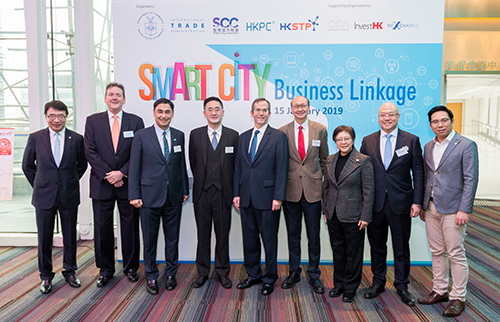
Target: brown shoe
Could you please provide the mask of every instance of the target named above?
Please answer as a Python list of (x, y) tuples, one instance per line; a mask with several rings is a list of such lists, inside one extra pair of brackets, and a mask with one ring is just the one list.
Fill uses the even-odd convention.
[(429, 305), (434, 304), (440, 302), (447, 301), (449, 300), (447, 291), (445, 294), (441, 295), (440, 295), (434, 291), (433, 291), (426, 297), (420, 298), (418, 299), (418, 303), (426, 305)]
[(443, 312), (443, 316), (454, 317), (459, 316), (463, 311), (465, 307), (465, 302), (458, 300), (450, 300), (447, 306)]

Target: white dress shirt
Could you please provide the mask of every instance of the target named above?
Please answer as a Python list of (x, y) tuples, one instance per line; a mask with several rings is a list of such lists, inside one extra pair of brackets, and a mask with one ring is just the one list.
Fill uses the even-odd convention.
[(450, 133), (446, 139), (444, 139), (440, 144), (434, 136), (433, 143), (434, 141), (433, 156), (435, 168), (434, 170), (438, 168), (439, 165), (443, 155), (450, 142), (454, 136), (456, 132), (452, 129), (451, 133)]
[[(113, 116), (116, 115), (112, 113), (108, 110), (107, 113), (108, 113), (108, 117), (110, 126), (110, 131), (112, 130), (113, 122), (114, 124), (114, 120)], [(118, 124), (119, 126), (119, 130), (121, 129), (121, 125), (123, 113), (122, 109), (121, 111), (116, 114), (117, 115)]]
[(54, 154), (55, 145), (57, 133), (61, 134), (60, 135), (59, 137), (60, 145), (60, 155), (59, 159), (61, 162), (63, 156), (65, 139), (65, 127), (59, 132), (55, 132), (49, 127), (50, 140), (51, 144), (52, 154)]
[(257, 153), (260, 143), (267, 128), (268, 124), (266, 122), (266, 124), (259, 129), (258, 129), (254, 127), (252, 133), (250, 140), (248, 151), (249, 154), (251, 149), (252, 143), (255, 133), (255, 131), (259, 130), (259, 132), (257, 136), (257, 143), (255, 152)]
[(309, 134), (308, 127), (308, 119), (306, 119), (306, 121), (302, 124), (297, 123), (294, 119), (294, 121), (295, 145), (298, 152), (298, 142), (299, 126), (301, 126), (303, 127), (302, 131), (304, 136), (304, 142), (305, 152), (307, 152), (308, 146), (308, 132)]
[[(219, 126), (219, 128), (215, 130), (216, 133), (215, 134), (217, 141), (217, 143), (220, 143), (220, 141), (222, 133), (222, 126)], [(210, 143), (212, 142), (214, 134), (214, 131), (210, 126), (207, 126), (207, 132), (209, 139)]]
[[(154, 126), (157, 136), (161, 149), (163, 155), (164, 153), (164, 149), (163, 134), (164, 130), (162, 129), (155, 123)], [(166, 131), (166, 138), (168, 143), (169, 149), (169, 151), (172, 151), (171, 136), (170, 126)]]
[(385, 135), (390, 134), (392, 134), (391, 139), (390, 137), (392, 151), (391, 156), (394, 156), (394, 154), (396, 143), (398, 132), (398, 128), (396, 127), (391, 133), (387, 133), (381, 129), (380, 134), (381, 138), (380, 139), (380, 148), (381, 158), (383, 162), (384, 160), (385, 146), (386, 146), (387, 138)]

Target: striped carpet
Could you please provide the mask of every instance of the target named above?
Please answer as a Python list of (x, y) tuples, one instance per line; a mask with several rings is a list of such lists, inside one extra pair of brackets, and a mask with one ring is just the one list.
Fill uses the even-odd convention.
[[(259, 286), (243, 291), (233, 288), (229, 290), (222, 288), (214, 275), (204, 287), (194, 290), (190, 285), (197, 276), (194, 264), (180, 264), (177, 278), (180, 285), (170, 293), (162, 287), (158, 296), (150, 296), (145, 289), (144, 268), (139, 271), (142, 277), (138, 283), (131, 283), (118, 273), (105, 289), (96, 288), (95, 283), (98, 273), (94, 263), (93, 242), (86, 241), (79, 244), (78, 252), (79, 276), (83, 286), (78, 289), (70, 288), (59, 273), (53, 281), (53, 293), (43, 296), (38, 289), (40, 283), (37, 266), (37, 249), (29, 247), (0, 247), (0, 321), (371, 321), (448, 321), (452, 319), (441, 316), (445, 303), (428, 306), (418, 305), (412, 308), (401, 303), (391, 283), (394, 279), (393, 270), (389, 268), (387, 290), (374, 300), (365, 300), (359, 291), (353, 303), (343, 303), (340, 298), (330, 299), (326, 294), (332, 286), (332, 266), (321, 266), (322, 279), (328, 291), (322, 296), (311, 291), (304, 274), (294, 289), (284, 290), (278, 286), (288, 274), (288, 266), (279, 265), (279, 279), (274, 293), (268, 297), (261, 296)], [(500, 321), (500, 207), (476, 206), (474, 215), (468, 228), (467, 249), (470, 266), (470, 277), (466, 310), (456, 321)], [(432, 271), (430, 267), (412, 267), (410, 290), (416, 297), (426, 295), (432, 287)], [(243, 265), (233, 265), (230, 277), (235, 284), (246, 276)], [(62, 249), (54, 248), (54, 266), (60, 274), (62, 262)], [(369, 266), (364, 266), (361, 289), (368, 286), (372, 277)], [(161, 274), (160, 287), (166, 283)], [(121, 272), (121, 264), (117, 264), (117, 272)], [(165, 267), (161, 263), (160, 272)]]

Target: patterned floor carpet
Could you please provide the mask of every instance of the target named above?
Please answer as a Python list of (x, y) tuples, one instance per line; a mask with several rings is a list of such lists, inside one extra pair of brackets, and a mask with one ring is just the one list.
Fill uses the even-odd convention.
[[(401, 303), (392, 285), (394, 271), (389, 267), (387, 290), (374, 300), (365, 300), (359, 291), (353, 303), (343, 303), (340, 298), (331, 299), (326, 294), (333, 285), (332, 276), (333, 266), (321, 266), (322, 280), (327, 288), (327, 292), (322, 296), (312, 292), (304, 274), (301, 281), (293, 289), (283, 290), (278, 286), (288, 273), (288, 266), (279, 265), (279, 279), (274, 293), (268, 297), (261, 296), (259, 286), (243, 291), (233, 288), (229, 290), (223, 289), (214, 275), (204, 287), (195, 290), (191, 285), (196, 276), (196, 267), (192, 264), (180, 264), (177, 278), (180, 285), (170, 293), (162, 287), (158, 296), (151, 296), (146, 292), (143, 266), (139, 272), (142, 277), (138, 283), (130, 283), (122, 275), (116, 274), (107, 287), (102, 289), (96, 288), (95, 283), (98, 273), (94, 263), (93, 242), (88, 241), (79, 243), (78, 253), (78, 275), (83, 285), (78, 289), (70, 288), (59, 273), (53, 281), (54, 292), (43, 296), (38, 289), (40, 283), (37, 266), (37, 249), (28, 247), (0, 247), (0, 321), (307, 321), (448, 321), (452, 319), (441, 316), (445, 303), (428, 306), (418, 305), (411, 308)], [(456, 321), (500, 321), (500, 207), (483, 206), (475, 208), (475, 213), (468, 228), (467, 249), (470, 266), (470, 277), (466, 310)], [(432, 271), (430, 267), (412, 267), (410, 290), (416, 297), (426, 295), (432, 287)], [(233, 265), (230, 277), (235, 284), (246, 276), (243, 265)], [(54, 248), (54, 266), (60, 273), (62, 262), (62, 249)], [(363, 271), (362, 289), (368, 286), (372, 277), (370, 269), (367, 265)], [(163, 277), (159, 282), (161, 287), (166, 283)], [(121, 272), (121, 264), (117, 264), (117, 272)]]

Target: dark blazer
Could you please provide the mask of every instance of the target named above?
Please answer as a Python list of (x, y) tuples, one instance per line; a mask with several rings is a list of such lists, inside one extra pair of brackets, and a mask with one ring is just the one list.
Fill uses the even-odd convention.
[[(119, 138), (116, 155), (115, 154), (112, 141), (110, 125), (107, 111), (88, 116), (86, 121), (84, 137), (86, 157), (91, 166), (90, 183), (90, 198), (102, 200), (110, 199), (115, 188), (119, 198), (122, 199), (128, 199), (128, 180), (130, 152), (133, 137), (129, 137), (125, 138), (124, 132), (132, 131), (134, 136), (138, 130), (145, 128), (142, 118), (130, 113), (123, 112)], [(125, 176), (123, 179), (124, 184), (121, 188), (116, 188), (105, 179), (107, 172), (120, 170)]]
[(66, 208), (74, 207), (80, 204), (80, 199), (79, 180), (85, 172), (87, 167), (84, 150), (83, 137), (79, 134), (66, 128), (65, 132), (63, 156), (62, 154), (59, 169), (56, 165), (51, 148), (50, 135), (49, 129), (47, 128), (30, 134), (24, 153), (22, 164), (22, 168), (26, 177), (33, 188), (32, 204), (35, 208), (44, 209), (51, 209), (55, 204), (57, 195), (59, 194), (59, 201), (62, 206)]
[[(372, 160), (375, 177), (375, 198), (373, 212), (381, 212), (384, 206), (386, 191), (388, 196), (392, 211), (397, 214), (410, 214), (411, 204), (422, 205), (423, 199), (423, 181), (424, 177), (422, 151), (418, 137), (402, 130), (398, 129), (398, 134), (393, 158), (387, 170), (385, 169), (380, 152), (380, 131), (367, 135), (363, 140), (360, 152), (369, 156)], [(408, 147), (408, 153), (399, 157), (396, 152), (403, 147)]]
[[(165, 158), (153, 125), (137, 132), (132, 143), (129, 174), (129, 200), (142, 199), (143, 206), (152, 208), (161, 207), (165, 204), (167, 196), (167, 182), (168, 184), (168, 195), (173, 206), (181, 205), (183, 201), (183, 195), (189, 195), (189, 188), (186, 167), (184, 141), (184, 133), (174, 128), (170, 128), (171, 139), (170, 154), (168, 164)], [(180, 151), (175, 153), (175, 150), (180, 146)]]
[(340, 174), (338, 182), (336, 179), (335, 173), (340, 151), (333, 155), (328, 156), (326, 165), (325, 178), (323, 186), (323, 205), (324, 213), (329, 221), (331, 219), (335, 210), (338, 217), (339, 221), (346, 223), (353, 223), (362, 220), (367, 222), (371, 222), (374, 197), (374, 176), (372, 163), (370, 157), (359, 152), (354, 147)]
[[(194, 178), (193, 189), (193, 203), (198, 203), (204, 183), (206, 171), (206, 166), (208, 149), (213, 150), (208, 139), (207, 126), (200, 127), (191, 131), (189, 145), (189, 158), (191, 170)], [(233, 183), (234, 167), (238, 146), (239, 134), (235, 130), (222, 126), (220, 142), (217, 143), (220, 145), (220, 157), (223, 193), (223, 197), (225, 204), (230, 206), (233, 201)]]
[(268, 125), (260, 143), (253, 163), (251, 160), (248, 151), (253, 129), (247, 131), (240, 135), (239, 142), (239, 147), (235, 164), (234, 183), (234, 196), (240, 196), (240, 206), (246, 208), (250, 207), (250, 200), (254, 209), (265, 210), (270, 210), (272, 207), (272, 201), (277, 200), (284, 201), (286, 197), (286, 186), (288, 175), (288, 167), (289, 161), (287, 137), (284, 133)]

